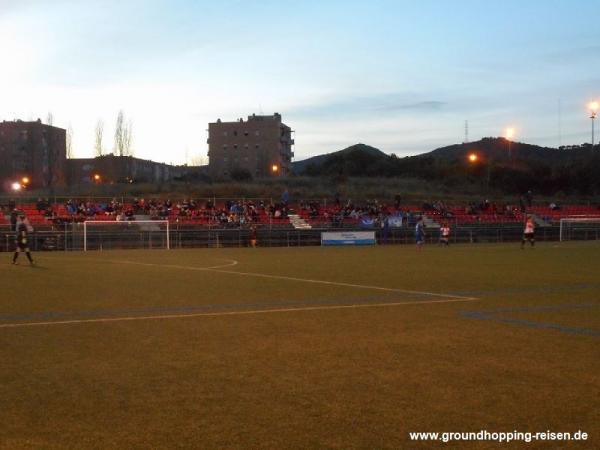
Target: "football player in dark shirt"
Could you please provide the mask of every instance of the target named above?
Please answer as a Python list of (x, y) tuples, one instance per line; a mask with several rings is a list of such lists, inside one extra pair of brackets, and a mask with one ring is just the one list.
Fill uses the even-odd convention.
[(31, 265), (35, 264), (34, 263), (28, 245), (28, 229), (27, 225), (25, 221), (25, 216), (21, 215), (16, 227), (16, 247), (12, 263), (16, 265), (18, 258), (20, 252), (25, 252), (28, 259)]

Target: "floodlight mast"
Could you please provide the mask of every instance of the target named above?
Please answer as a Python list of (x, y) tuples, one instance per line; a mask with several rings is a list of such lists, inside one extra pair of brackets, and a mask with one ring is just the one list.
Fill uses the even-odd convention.
[(595, 121), (597, 114), (598, 110), (600, 107), (599, 103), (597, 101), (593, 101), (588, 105), (590, 110), (591, 128), (591, 140), (592, 150), (595, 144)]

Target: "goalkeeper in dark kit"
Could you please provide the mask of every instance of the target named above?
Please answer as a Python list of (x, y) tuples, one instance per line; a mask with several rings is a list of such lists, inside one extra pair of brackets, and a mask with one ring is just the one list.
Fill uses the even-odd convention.
[(16, 225), (16, 247), (12, 263), (17, 266), (19, 253), (25, 252), (31, 266), (34, 264), (28, 245), (28, 236), (29, 230), (28, 223), (24, 215), (20, 215), (18, 221)]

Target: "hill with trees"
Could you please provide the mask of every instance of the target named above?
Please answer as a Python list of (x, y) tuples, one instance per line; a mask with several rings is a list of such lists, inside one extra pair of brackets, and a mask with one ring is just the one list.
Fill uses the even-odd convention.
[(340, 151), (294, 163), (294, 172), (300, 175), (338, 177), (405, 177), (433, 181), (458, 190), (469, 185), (477, 184), (489, 190), (495, 190), (507, 193), (521, 193), (531, 189), (549, 196), (557, 193), (581, 195), (592, 195), (600, 193), (600, 145), (593, 148), (589, 145), (565, 147), (559, 149), (543, 147), (517, 142), (510, 142), (503, 138), (485, 138), (479, 141), (448, 146), (420, 155), (404, 157), (389, 155), (373, 147), (363, 144), (357, 144)]

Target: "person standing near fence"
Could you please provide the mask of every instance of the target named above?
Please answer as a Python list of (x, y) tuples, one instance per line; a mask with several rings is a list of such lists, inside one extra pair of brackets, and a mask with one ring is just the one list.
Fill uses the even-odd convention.
[(418, 251), (419, 250), (421, 250), (423, 245), (425, 241), (425, 227), (422, 216), (420, 217), (416, 224), (415, 229), (415, 237)]
[(380, 243), (384, 244), (388, 244), (388, 241), (390, 233), (390, 224), (389, 219), (390, 219), (389, 215), (385, 215), (381, 214), (380, 217), (381, 239)]
[(31, 266), (35, 264), (32, 258), (28, 244), (28, 234), (30, 230), (30, 227), (26, 218), (25, 215), (20, 215), (18, 221), (16, 225), (16, 234), (15, 238), (16, 244), (16, 248), (13, 257), (12, 264), (17, 266), (18, 262), (19, 253), (25, 252)]
[(12, 209), (10, 215), (10, 220), (11, 232), (16, 232), (18, 219), (18, 212), (16, 209)]
[(450, 231), (450, 227), (448, 223), (444, 223), (440, 228), (440, 244), (448, 246), (449, 245)]

